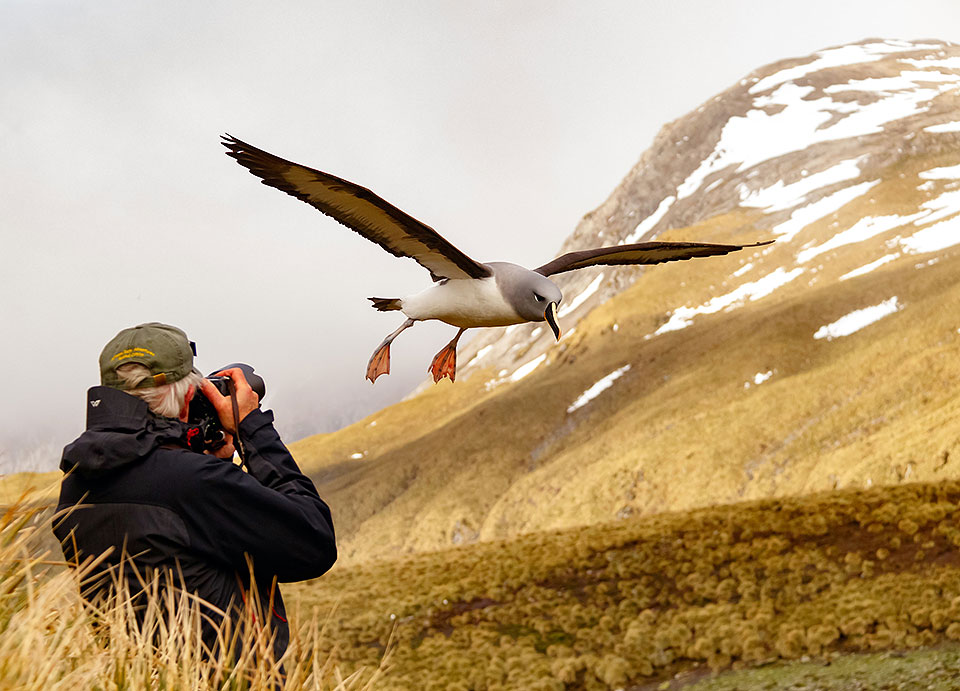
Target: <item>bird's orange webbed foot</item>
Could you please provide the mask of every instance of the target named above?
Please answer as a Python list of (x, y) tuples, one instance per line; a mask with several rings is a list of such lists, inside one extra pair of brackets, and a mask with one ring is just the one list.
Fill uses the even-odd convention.
[(372, 355), (368, 363), (366, 373), (366, 378), (374, 384), (378, 376), (390, 373), (390, 343), (383, 343)]
[(456, 369), (456, 344), (449, 344), (434, 357), (429, 370), (433, 377), (435, 383), (440, 381), (444, 377), (449, 377), (452, 383), (455, 381)]
[(461, 328), (456, 335), (434, 358), (428, 371), (432, 374), (435, 383), (439, 382), (443, 377), (449, 377), (452, 383), (455, 381), (456, 371), (456, 351), (459, 339), (467, 328)]
[(395, 338), (403, 331), (411, 326), (416, 322), (412, 319), (408, 318), (399, 328), (387, 336), (375, 351), (368, 362), (366, 374), (366, 379), (374, 383), (380, 374), (389, 374), (390, 368), (390, 346)]

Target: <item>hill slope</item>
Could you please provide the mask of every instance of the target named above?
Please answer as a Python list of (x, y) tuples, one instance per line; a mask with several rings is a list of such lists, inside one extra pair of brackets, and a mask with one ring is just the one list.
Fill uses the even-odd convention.
[[(298, 606), (328, 611), (325, 644), (346, 672), (376, 668), (385, 649), (391, 650), (378, 689), (656, 689), (665, 680), (810, 656), (831, 661), (856, 652), (928, 646), (960, 638), (960, 582), (957, 577), (960, 528), (956, 520), (960, 483), (825, 492), (796, 499), (765, 500), (536, 534), (341, 568), (309, 585), (297, 585), (291, 593)], [(945, 653), (927, 665), (925, 683), (955, 679), (956, 654)], [(731, 683), (725, 688), (784, 688), (783, 677), (766, 670), (763, 676), (773, 684)], [(857, 661), (846, 659), (840, 666), (855, 669)], [(870, 683), (839, 688), (882, 688)], [(874, 668), (865, 680), (882, 678)]]
[(745, 242), (774, 237), (775, 245), (756, 252), (650, 268), (581, 272), (567, 279), (561, 319), (568, 334), (556, 345), (534, 324), (488, 332), (464, 349), (462, 375), (454, 386), (444, 382), (341, 431), (299, 442), (293, 449), (334, 509), (346, 557), (355, 559), (742, 499), (798, 494), (823, 489), (955, 476), (960, 433), (949, 426), (960, 405), (952, 396), (958, 335), (960, 194), (960, 47), (933, 41), (912, 43), (871, 40), (764, 67), (666, 128), (607, 202), (583, 220), (562, 249), (649, 239)]

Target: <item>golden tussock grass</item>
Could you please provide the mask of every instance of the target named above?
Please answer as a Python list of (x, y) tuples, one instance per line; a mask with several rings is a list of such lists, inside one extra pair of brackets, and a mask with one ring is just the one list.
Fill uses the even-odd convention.
[(335, 569), (321, 580), (295, 588), (294, 598), (326, 610), (338, 604), (327, 631), (331, 656), (346, 670), (375, 667), (388, 646), (391, 660), (377, 687), (385, 689), (606, 689), (659, 681), (698, 667), (718, 671), (810, 656), (826, 657), (855, 652), (923, 647), (960, 638), (960, 482), (826, 492), (808, 497), (757, 501), (523, 536), (518, 538)]
[[(160, 588), (158, 579), (146, 584), (147, 597), (136, 602), (142, 609), (138, 616), (132, 599), (123, 593), (96, 607), (81, 603), (79, 585), (97, 562), (91, 559), (76, 569), (68, 568), (58, 553), (43, 548), (50, 543), (49, 512), (20, 501), (0, 515), (0, 689), (100, 689), (113, 691), (151, 689), (277, 689), (351, 690), (372, 688), (379, 670), (356, 670), (344, 677), (326, 654), (325, 622), (315, 610), (305, 617), (291, 612), (291, 643), (280, 661), (274, 659), (271, 635), (263, 627), (247, 626), (240, 632), (231, 629), (228, 617), (219, 628), (220, 651), (206, 650), (200, 637), (202, 612), (199, 601), (185, 593)], [(253, 622), (259, 606), (251, 601), (243, 617)], [(235, 660), (229, 650), (240, 650)], [(229, 645), (240, 637), (240, 646)]]

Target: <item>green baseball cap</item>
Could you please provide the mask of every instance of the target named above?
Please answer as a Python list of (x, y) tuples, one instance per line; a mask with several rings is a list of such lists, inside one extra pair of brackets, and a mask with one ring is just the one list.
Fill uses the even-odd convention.
[(193, 369), (193, 357), (195, 353), (195, 345), (180, 328), (156, 322), (151, 322), (122, 330), (105, 346), (100, 356), (101, 385), (123, 390), (129, 388), (117, 374), (117, 367), (130, 363), (139, 363), (148, 368), (153, 376), (143, 380), (135, 388), (146, 388), (175, 382), (187, 376)]

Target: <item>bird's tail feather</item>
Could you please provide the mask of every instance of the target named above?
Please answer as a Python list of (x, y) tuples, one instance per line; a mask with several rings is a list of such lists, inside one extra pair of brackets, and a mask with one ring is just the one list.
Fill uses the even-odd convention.
[(402, 309), (401, 304), (401, 299), (397, 298), (388, 298), (370, 297), (369, 299), (373, 304), (372, 306), (379, 311), (398, 311)]

